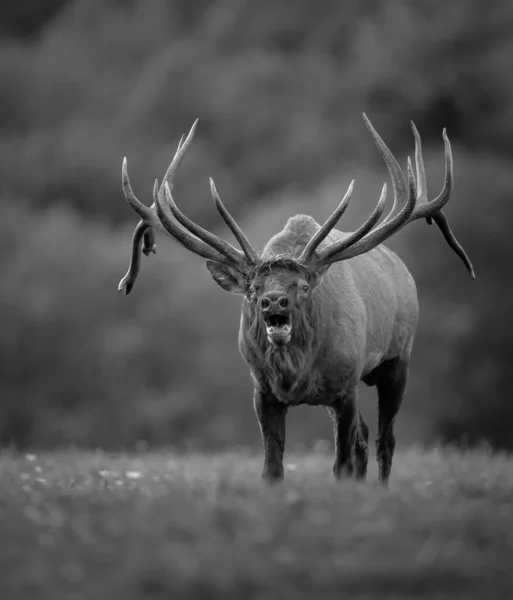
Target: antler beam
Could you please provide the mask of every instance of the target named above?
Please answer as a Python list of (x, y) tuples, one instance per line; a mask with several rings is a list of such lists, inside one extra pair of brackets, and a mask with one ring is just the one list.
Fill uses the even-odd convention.
[(434, 221), (440, 229), (448, 244), (464, 263), (472, 278), (475, 279), (475, 273), (471, 263), (463, 248), (456, 239), (442, 210), (450, 198), (453, 185), (453, 163), (450, 142), (444, 128), (443, 135), (445, 154), (445, 176), (443, 188), (439, 195), (432, 201), (428, 201), (426, 177), (420, 136), (413, 122), (411, 124), (415, 140), (416, 180), (410, 158), (408, 158), (407, 175), (407, 183), (403, 172), (392, 153), (364, 113), (363, 118), (376, 146), (384, 161), (391, 177), (394, 194), (394, 201), (391, 211), (381, 224), (375, 227), (382, 213), (386, 199), (386, 186), (384, 186), (376, 208), (369, 218), (359, 229), (342, 240), (338, 240), (316, 252), (319, 245), (334, 227), (347, 206), (349, 190), (342, 202), (306, 246), (298, 261), (306, 264), (312, 262), (318, 265), (326, 265), (351, 258), (369, 251), (386, 240), (409, 223), (417, 219), (424, 218), (430, 223)]
[(241, 269), (256, 263), (258, 256), (244, 233), (223, 204), (211, 179), (211, 192), (216, 207), (241, 246), (242, 252), (227, 242), (195, 223), (181, 212), (173, 199), (172, 192), (176, 172), (193, 138), (198, 120), (195, 120), (186, 138), (181, 138), (176, 152), (159, 187), (156, 179), (153, 191), (153, 204), (149, 207), (145, 205), (136, 197), (129, 180), (126, 157), (123, 161), (122, 172), (122, 181), (125, 198), (131, 207), (141, 218), (134, 231), (132, 242), (131, 260), (128, 271), (119, 284), (118, 289), (126, 294), (130, 293), (140, 269), (141, 251), (146, 255), (155, 251), (154, 228), (163, 231), (189, 250), (207, 259), (227, 265), (236, 266)]

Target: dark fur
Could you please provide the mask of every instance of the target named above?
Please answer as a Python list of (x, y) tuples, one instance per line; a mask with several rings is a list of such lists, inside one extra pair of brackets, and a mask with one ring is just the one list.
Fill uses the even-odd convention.
[[(318, 327), (319, 318), (312, 306), (312, 301), (307, 302), (309, 306), (301, 306), (295, 302), (291, 309), (291, 317), (293, 324), (292, 338), (291, 343), (286, 346), (274, 346), (268, 343), (265, 324), (261, 314), (254, 303), (246, 300), (243, 310), (244, 333), (245, 347), (251, 355), (251, 364), (259, 366), (255, 369), (260, 379), (264, 379), (277, 397), (285, 398), (296, 397), (299, 391), (302, 397), (311, 392), (312, 384), (304, 376), (308, 371), (314, 351), (313, 347), (315, 339), (314, 333)], [(281, 270), (302, 274), (302, 270), (296, 262), (289, 257), (280, 257), (265, 261), (251, 276), (251, 282), (256, 276)]]

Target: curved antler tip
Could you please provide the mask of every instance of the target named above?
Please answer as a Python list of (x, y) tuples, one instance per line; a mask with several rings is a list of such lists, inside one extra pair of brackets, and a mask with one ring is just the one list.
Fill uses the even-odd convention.
[(367, 128), (371, 133), (371, 134), (375, 133), (375, 130), (370, 120), (367, 116), (365, 112), (361, 114), (363, 114), (363, 119), (365, 124)]
[(442, 134), (443, 138), (445, 141), (449, 141), (447, 132), (446, 128), (443, 128)]
[(352, 192), (355, 184), (355, 179), (353, 179), (350, 183), (348, 188), (348, 192)]
[(213, 197), (214, 200), (216, 200), (218, 196), (218, 193), (213, 178), (210, 177), (209, 180), (211, 193)]
[(122, 165), (122, 186), (126, 197), (128, 201), (130, 198), (134, 198), (134, 194), (132, 188), (128, 173), (127, 160), (125, 156)]
[(363, 114), (363, 119), (366, 126), (368, 130), (371, 134), (373, 138), (375, 143), (378, 147), (378, 150), (383, 151), (379, 148), (385, 143), (381, 139), (371, 122), (370, 120), (364, 112)]
[(131, 291), (134, 283), (133, 279), (129, 276), (127, 275), (121, 279), (118, 285), (118, 290), (119, 292), (123, 292), (124, 295), (128, 295)]

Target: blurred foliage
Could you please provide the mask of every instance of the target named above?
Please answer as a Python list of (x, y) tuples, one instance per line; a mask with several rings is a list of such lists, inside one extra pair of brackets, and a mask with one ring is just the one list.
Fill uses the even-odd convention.
[(0, 6), (0, 35), (8, 37), (13, 37), (28, 38), (38, 35), (44, 25), (56, 15), (60, 9), (62, 9), (68, 0), (25, 0), (22, 2), (3, 2)]
[[(158, 256), (145, 260), (136, 288), (127, 299), (116, 293), (116, 285), (127, 266), (131, 231), (135, 221), (120, 192), (120, 166), (126, 154), (135, 191), (149, 203), (153, 178), (162, 177), (181, 133), (200, 117), (196, 139), (179, 173), (176, 196), (190, 216), (215, 229), (219, 220), (208, 199), (208, 175), (214, 175), (223, 198), (260, 246), (296, 211), (325, 219), (352, 177), (357, 176), (356, 197), (344, 228), (351, 229), (373, 208), (385, 173), (359, 115), (365, 110), (398, 157), (404, 159), (414, 143), (407, 122), (414, 119), (423, 137), (431, 194), (437, 193), (443, 177), (441, 130), (447, 126), (454, 148), (457, 185), (447, 214), (475, 264), (478, 280), (473, 284), (435, 229), (417, 222), (390, 242), (414, 273), (419, 288), (421, 321), (411, 372), (409, 393), (399, 421), (404, 439), (488, 440), (493, 444), (512, 447), (513, 418), (507, 381), (513, 285), (505, 275), (513, 243), (509, 234), (513, 180), (509, 166), (513, 128), (513, 89), (508, 72), (513, 56), (513, 6), (505, 0), (456, 0), (450, 4), (437, 0), (294, 1), (188, 0), (85, 0), (74, 2), (44, 0), (4, 5), (0, 12), (0, 127), (1, 269), (0, 388), (3, 400), (0, 416), (0, 442), (21, 445), (133, 446), (138, 441), (207, 447), (258, 442), (259, 433), (251, 408), (249, 376), (236, 348), (239, 300), (218, 290), (199, 260), (171, 242), (158, 240)], [(329, 419), (317, 408), (307, 420), (303, 408), (291, 414), (296, 439), (308, 442), (330, 434)], [(373, 421), (376, 403), (364, 401)]]

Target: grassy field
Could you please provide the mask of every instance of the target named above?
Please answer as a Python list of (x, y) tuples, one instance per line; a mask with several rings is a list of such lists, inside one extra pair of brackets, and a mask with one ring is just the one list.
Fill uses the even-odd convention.
[(9, 600), (109, 599), (174, 598), (239, 600), (373, 598), (513, 598), (513, 459), (483, 451), (463, 453), (451, 450), (410, 450), (397, 453), (390, 490), (377, 488), (374, 463), (366, 484), (334, 483), (331, 474), (331, 455), (315, 454), (287, 455), (285, 484), (269, 488), (260, 482), (261, 457), (243, 452), (212, 456), (160, 454), (121, 456), (77, 453), (15, 456), (5, 452), (0, 459), (0, 599)]

